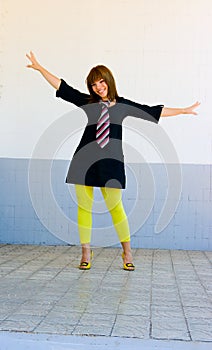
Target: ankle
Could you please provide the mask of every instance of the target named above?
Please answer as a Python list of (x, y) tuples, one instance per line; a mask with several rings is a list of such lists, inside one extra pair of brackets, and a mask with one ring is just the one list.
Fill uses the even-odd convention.
[(88, 244), (83, 244), (82, 247), (82, 261), (88, 261), (88, 262), (90, 261), (91, 253), (90, 245)]
[(126, 250), (128, 251), (123, 251), (122, 257), (124, 262), (127, 263), (132, 263), (132, 261), (133, 259), (131, 250)]
[(124, 255), (130, 255), (131, 254), (132, 256), (131, 247), (130, 241), (128, 242), (121, 242), (122, 247), (123, 249)]
[(82, 249), (82, 253), (90, 252), (90, 244), (88, 243), (84, 244), (83, 243), (81, 247)]
[(123, 252), (124, 256), (128, 256), (131, 255), (132, 257), (132, 253), (131, 249), (124, 249)]

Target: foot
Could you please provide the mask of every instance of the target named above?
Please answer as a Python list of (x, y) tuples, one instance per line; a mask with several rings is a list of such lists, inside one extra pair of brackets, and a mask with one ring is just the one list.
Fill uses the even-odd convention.
[(123, 252), (122, 254), (123, 262), (123, 266), (124, 270), (130, 271), (134, 271), (135, 269), (134, 263), (133, 265), (132, 255), (131, 251), (126, 251), (128, 252)]
[(91, 263), (89, 262), (82, 262), (82, 260), (79, 266), (79, 269), (82, 270), (89, 270), (91, 267)]
[(91, 265), (92, 254), (91, 251), (90, 247), (82, 247), (82, 256), (81, 261), (79, 267), (79, 269), (84, 270), (86, 270), (90, 269)]

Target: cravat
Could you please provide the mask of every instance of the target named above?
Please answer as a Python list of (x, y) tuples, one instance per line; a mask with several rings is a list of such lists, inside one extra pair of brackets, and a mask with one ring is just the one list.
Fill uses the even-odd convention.
[(109, 140), (110, 124), (108, 106), (109, 108), (110, 102), (108, 101), (101, 101), (100, 104), (102, 105), (102, 109), (101, 114), (98, 120), (96, 130), (96, 140), (100, 147), (102, 148), (106, 146), (108, 144)]

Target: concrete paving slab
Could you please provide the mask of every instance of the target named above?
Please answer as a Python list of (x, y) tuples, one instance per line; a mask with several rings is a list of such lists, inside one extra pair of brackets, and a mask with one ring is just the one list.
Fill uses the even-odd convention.
[[(54, 336), (65, 336), (61, 341), (64, 348), (71, 346), (79, 349), (81, 343), (73, 343), (73, 339), (88, 342), (86, 350), (99, 339), (99, 349), (104, 346), (104, 341), (112, 346), (121, 346), (130, 345), (129, 349), (145, 343), (146, 349), (187, 349), (201, 349), (212, 348), (212, 315), (211, 252), (174, 251), (138, 249), (133, 250), (136, 268), (134, 272), (123, 271), (122, 267), (121, 250), (117, 248), (95, 248), (92, 269), (88, 271), (81, 271), (77, 268), (80, 258), (81, 247), (68, 246), (60, 247), (0, 245), (0, 336), (15, 344), (14, 336), (19, 337), (19, 334), (6, 332), (31, 333), (32, 338), (20, 338), (16, 345), (27, 340), (27, 347), (37, 343), (40, 335), (41, 345)], [(55, 349), (59, 349), (59, 343), (55, 342)], [(70, 341), (68, 345), (64, 339)], [(0, 350), (3, 345), (0, 341)]]

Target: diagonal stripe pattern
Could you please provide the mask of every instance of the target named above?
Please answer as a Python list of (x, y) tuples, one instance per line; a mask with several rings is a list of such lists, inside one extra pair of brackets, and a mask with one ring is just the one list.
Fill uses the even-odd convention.
[(109, 136), (110, 130), (109, 125), (110, 127), (109, 113), (108, 109), (110, 102), (108, 101), (101, 101), (100, 103), (102, 106), (102, 111), (97, 123), (96, 132), (96, 140), (100, 147), (102, 148), (106, 146), (108, 144), (109, 140)]

